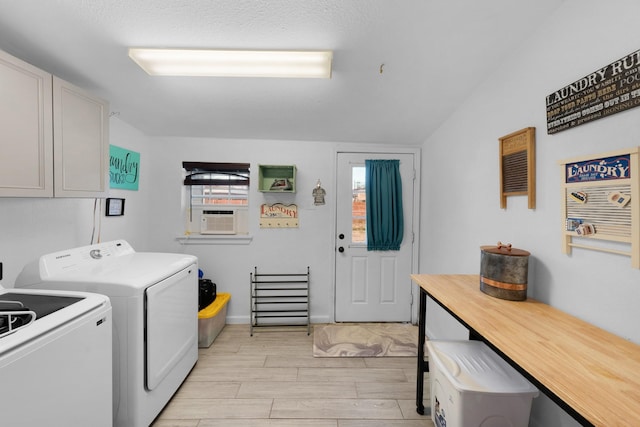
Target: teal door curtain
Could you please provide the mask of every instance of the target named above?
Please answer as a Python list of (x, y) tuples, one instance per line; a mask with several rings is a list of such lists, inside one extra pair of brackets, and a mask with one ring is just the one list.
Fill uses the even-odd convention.
[(399, 250), (403, 239), (404, 226), (403, 219), (402, 185), (399, 167), (399, 160), (365, 160), (366, 204), (367, 251), (380, 251)]

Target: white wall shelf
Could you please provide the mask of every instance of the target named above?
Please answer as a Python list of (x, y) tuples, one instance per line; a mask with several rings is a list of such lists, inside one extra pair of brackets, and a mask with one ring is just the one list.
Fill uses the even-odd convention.
[(250, 244), (254, 237), (250, 235), (210, 235), (190, 234), (192, 235), (179, 236), (175, 239), (182, 245), (228, 245), (232, 244), (239, 245), (246, 245)]

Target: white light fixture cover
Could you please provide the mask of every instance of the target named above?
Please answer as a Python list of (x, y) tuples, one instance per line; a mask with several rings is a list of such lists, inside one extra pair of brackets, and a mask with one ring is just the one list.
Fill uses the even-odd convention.
[(332, 51), (272, 51), (248, 50), (162, 49), (129, 48), (129, 57), (150, 75), (173, 76), (215, 76), (238, 77), (277, 77), (300, 78), (331, 78)]

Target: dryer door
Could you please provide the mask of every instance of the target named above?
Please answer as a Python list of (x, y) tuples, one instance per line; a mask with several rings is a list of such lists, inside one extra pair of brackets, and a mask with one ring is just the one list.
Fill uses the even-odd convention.
[(145, 294), (145, 328), (146, 332), (145, 347), (145, 386), (147, 390), (152, 390), (157, 387), (172, 369), (191, 348), (195, 347), (197, 352), (198, 330), (197, 317), (198, 303), (197, 265), (192, 265), (178, 273), (146, 289)]

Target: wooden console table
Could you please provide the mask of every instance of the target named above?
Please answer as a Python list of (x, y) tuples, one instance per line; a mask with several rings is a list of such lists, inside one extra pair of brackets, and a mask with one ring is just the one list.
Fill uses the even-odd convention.
[(410, 276), (420, 287), (418, 371), (416, 403), (418, 412), (424, 415), (423, 397), (424, 373), (428, 371), (428, 362), (424, 361), (426, 299), (427, 295), (470, 330), (470, 339), (481, 339), (530, 381), (584, 426), (640, 426), (640, 346), (536, 300), (510, 301), (494, 298), (479, 291), (479, 275), (427, 275), (418, 274)]

